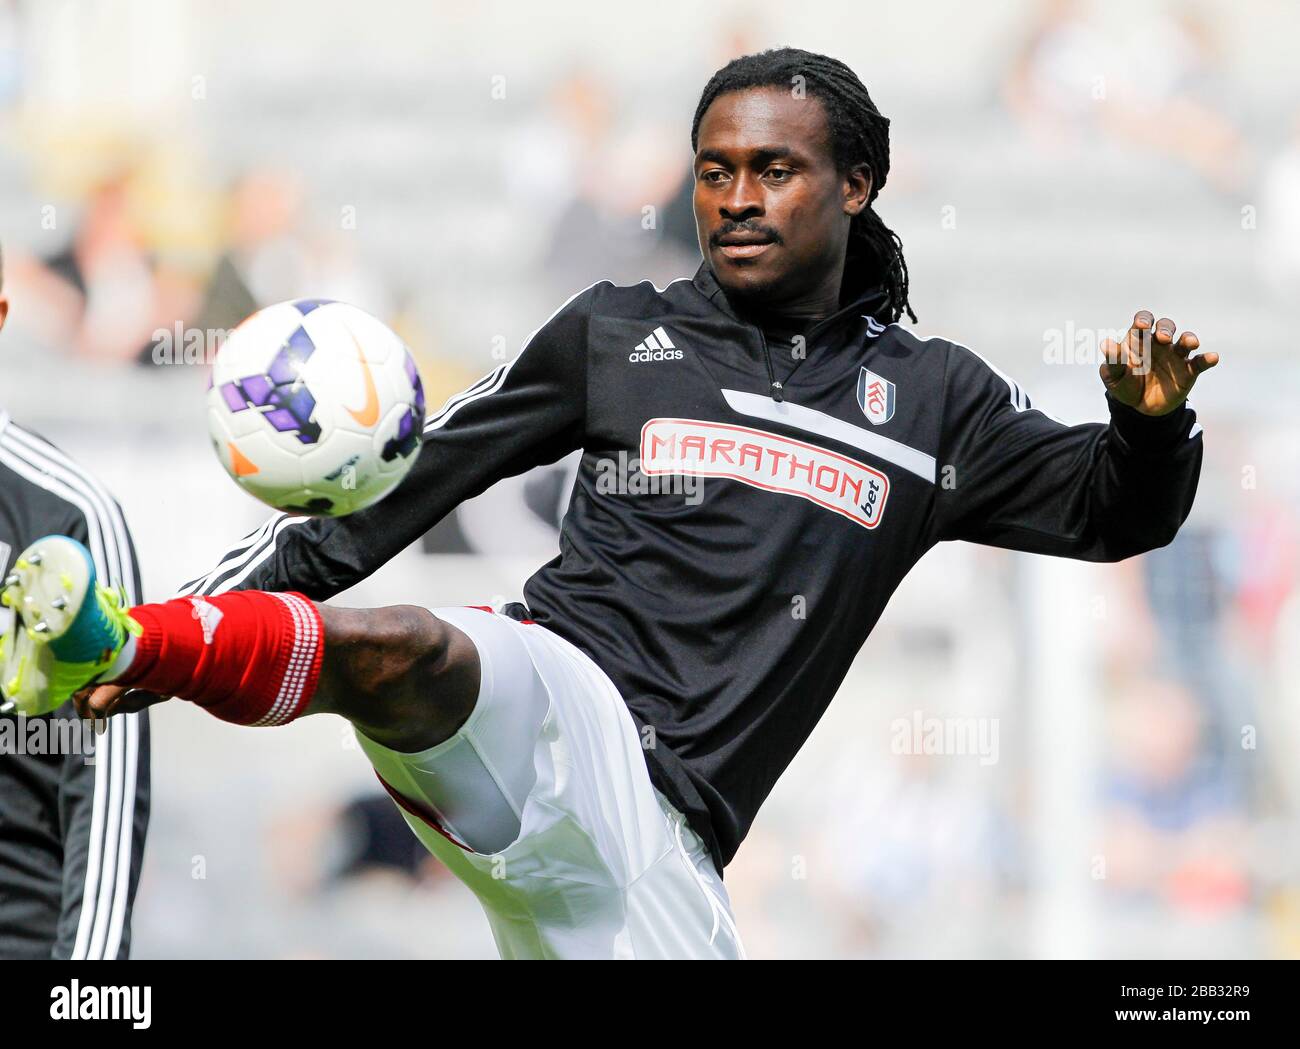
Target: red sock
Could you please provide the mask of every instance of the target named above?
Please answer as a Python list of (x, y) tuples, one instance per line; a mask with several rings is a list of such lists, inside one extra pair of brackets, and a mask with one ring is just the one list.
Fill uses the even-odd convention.
[(114, 683), (182, 697), (199, 705), (222, 720), (243, 725), (283, 725), (300, 715), (310, 702), (320, 672), (324, 647), (324, 630), (318, 610), (302, 594), (238, 591), (207, 598), (192, 597), (133, 607), (129, 614), (143, 626), (130, 667)]

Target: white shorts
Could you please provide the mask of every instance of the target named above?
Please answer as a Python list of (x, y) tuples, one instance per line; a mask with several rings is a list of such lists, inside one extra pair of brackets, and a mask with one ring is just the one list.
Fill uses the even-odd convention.
[[(415, 834), (481, 901), (503, 958), (740, 958), (744, 955), (727, 894), (703, 842), (650, 781), (635, 724), (614, 684), (587, 655), (545, 628), (476, 608), (432, 608), (433, 614), (462, 630), (475, 643), (483, 671), (475, 710), (454, 737), (424, 752), (397, 753), (358, 733), (359, 742)], [(505, 844), (489, 852), (472, 850), (465, 840)], [(493, 819), (474, 818), (492, 810)]]

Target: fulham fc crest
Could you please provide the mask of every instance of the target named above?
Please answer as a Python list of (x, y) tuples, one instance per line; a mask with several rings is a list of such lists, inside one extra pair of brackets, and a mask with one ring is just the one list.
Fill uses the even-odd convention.
[(879, 425), (886, 423), (892, 418), (895, 410), (895, 385), (863, 366), (858, 379), (857, 390), (857, 400), (866, 417), (872, 424)]

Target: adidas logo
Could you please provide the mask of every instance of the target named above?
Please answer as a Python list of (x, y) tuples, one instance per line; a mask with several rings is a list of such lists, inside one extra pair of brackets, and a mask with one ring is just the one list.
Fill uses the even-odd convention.
[(656, 329), (634, 348), (628, 359), (632, 363), (654, 361), (677, 360), (683, 359), (684, 353), (675, 347), (664, 328), (661, 326)]
[(198, 597), (191, 597), (187, 599), (192, 603), (192, 618), (198, 621), (201, 628), (204, 644), (212, 645), (217, 627), (224, 617), (224, 613), (217, 607)]

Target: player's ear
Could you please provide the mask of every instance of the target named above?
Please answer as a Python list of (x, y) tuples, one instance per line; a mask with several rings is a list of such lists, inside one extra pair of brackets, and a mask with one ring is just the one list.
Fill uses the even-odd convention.
[(844, 211), (853, 218), (861, 213), (868, 205), (870, 198), (872, 186), (872, 180), (870, 169), (865, 165), (857, 165), (849, 170), (845, 182)]

